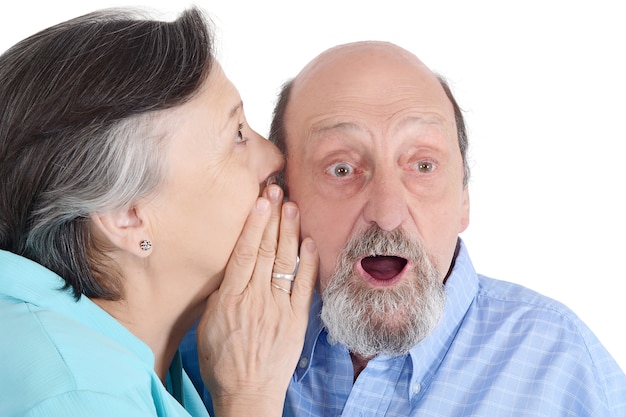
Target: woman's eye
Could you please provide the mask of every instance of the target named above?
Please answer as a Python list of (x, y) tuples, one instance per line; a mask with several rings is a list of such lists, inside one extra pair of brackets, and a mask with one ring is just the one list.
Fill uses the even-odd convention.
[(333, 176), (338, 177), (345, 177), (353, 173), (354, 169), (348, 164), (344, 163), (341, 163), (333, 165), (332, 166), (328, 168), (326, 172)]
[(414, 165), (419, 172), (424, 173), (428, 173), (432, 172), (436, 168), (435, 164), (429, 161), (420, 161)]
[(242, 130), (244, 126), (243, 122), (238, 125), (238, 130), (237, 134), (236, 143), (242, 143), (246, 142), (247, 139), (243, 136)]

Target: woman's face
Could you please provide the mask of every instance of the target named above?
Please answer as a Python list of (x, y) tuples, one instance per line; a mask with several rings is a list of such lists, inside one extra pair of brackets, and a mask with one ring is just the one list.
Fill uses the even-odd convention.
[(166, 134), (164, 183), (144, 207), (151, 228), (152, 252), (147, 260), (157, 274), (170, 274), (174, 282), (190, 289), (198, 289), (200, 297), (214, 291), (221, 282), (223, 271), (246, 220), (267, 178), (283, 168), (283, 159), (276, 147), (255, 132), (247, 125), (239, 93), (225, 75), (220, 65), (215, 62), (210, 75), (199, 93), (190, 101), (178, 107), (165, 116), (163, 123)]

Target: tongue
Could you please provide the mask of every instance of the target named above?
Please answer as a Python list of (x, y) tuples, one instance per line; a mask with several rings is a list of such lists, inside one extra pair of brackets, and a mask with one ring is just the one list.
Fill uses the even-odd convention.
[(378, 280), (388, 280), (398, 275), (402, 270), (408, 261), (403, 258), (392, 256), (376, 256), (374, 257), (366, 257), (361, 260), (361, 264), (364, 270), (374, 278)]

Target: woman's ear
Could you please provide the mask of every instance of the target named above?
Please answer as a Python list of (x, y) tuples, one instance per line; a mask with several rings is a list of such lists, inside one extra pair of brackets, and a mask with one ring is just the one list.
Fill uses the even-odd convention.
[(91, 218), (93, 225), (98, 231), (100, 235), (108, 240), (112, 246), (120, 250), (142, 257), (149, 256), (151, 245), (150, 237), (146, 222), (135, 207), (102, 214), (98, 213), (91, 214)]

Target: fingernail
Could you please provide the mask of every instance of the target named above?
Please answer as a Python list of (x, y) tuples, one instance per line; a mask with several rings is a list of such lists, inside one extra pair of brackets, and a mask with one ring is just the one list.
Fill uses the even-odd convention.
[(268, 190), (268, 194), (269, 198), (273, 201), (278, 201), (280, 198), (280, 193), (281, 195), (280, 188), (276, 186), (270, 186)]
[(312, 253), (316, 251), (316, 247), (315, 243), (312, 239), (308, 239), (306, 243), (306, 247), (309, 252)]
[(296, 206), (291, 204), (286, 204), (283, 206), (284, 212), (284, 217), (288, 219), (295, 219), (297, 215), (297, 211), (298, 211)]
[(270, 207), (270, 204), (268, 200), (264, 198), (259, 198), (256, 203), (256, 208), (257, 212), (262, 213), (264, 213), (268, 211)]

